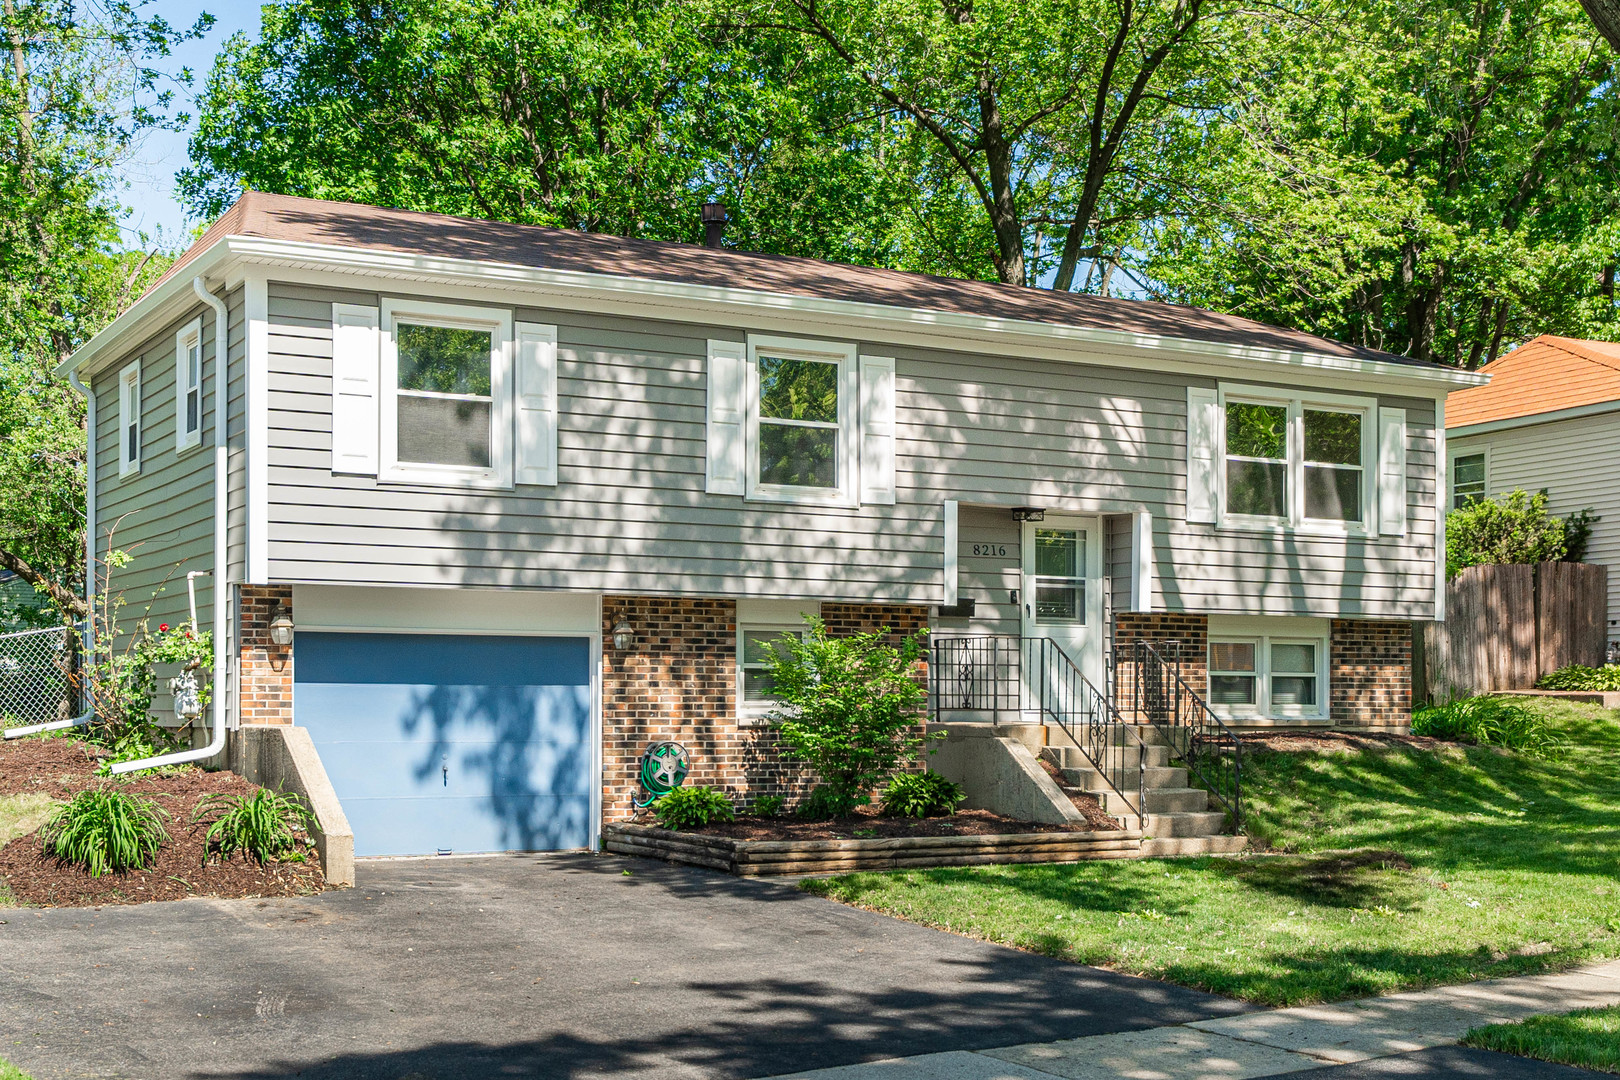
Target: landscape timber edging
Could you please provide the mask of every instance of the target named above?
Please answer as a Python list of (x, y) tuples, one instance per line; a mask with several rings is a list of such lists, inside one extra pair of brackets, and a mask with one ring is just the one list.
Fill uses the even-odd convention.
[(1142, 833), (1136, 830), (902, 837), (837, 840), (745, 840), (615, 822), (602, 827), (603, 848), (610, 853), (651, 858), (721, 870), (740, 876), (843, 873), (852, 871), (1023, 863), (1064, 863), (1104, 859), (1142, 858)]

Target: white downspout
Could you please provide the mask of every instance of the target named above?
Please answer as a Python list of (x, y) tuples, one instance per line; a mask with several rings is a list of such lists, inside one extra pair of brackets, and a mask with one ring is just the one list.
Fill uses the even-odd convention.
[[(83, 663), (87, 666), (94, 662), (94, 623), (96, 584), (95, 564), (96, 502), (96, 467), (95, 452), (97, 432), (96, 397), (80, 379), (76, 369), (69, 372), (69, 384), (87, 399), (86, 509), (85, 586), (86, 615), (82, 646)], [(68, 719), (8, 728), (4, 732), (4, 739), (8, 740), (42, 732), (84, 726), (94, 717), (93, 707), (86, 696), (86, 711), (80, 716)]]
[(228, 369), (228, 313), (224, 302), (206, 289), (201, 276), (193, 279), (194, 294), (212, 307), (215, 315), (215, 436), (213, 614), (214, 657), (212, 687), (212, 738), (206, 747), (117, 764), (110, 770), (116, 774), (168, 765), (188, 763), (213, 757), (224, 751), (226, 740), (226, 687), (228, 676), (226, 657), (226, 628), (228, 624), (227, 547), (227, 483), (228, 435), (226, 390)]

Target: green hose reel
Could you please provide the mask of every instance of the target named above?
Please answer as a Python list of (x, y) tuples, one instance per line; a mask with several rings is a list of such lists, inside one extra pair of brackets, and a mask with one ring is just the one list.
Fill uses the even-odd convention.
[(640, 782), (648, 796), (643, 800), (632, 800), (637, 810), (644, 809), (650, 806), (658, 799), (678, 788), (689, 773), (690, 761), (688, 752), (681, 744), (671, 741), (660, 741), (649, 744), (642, 754), (638, 770)]

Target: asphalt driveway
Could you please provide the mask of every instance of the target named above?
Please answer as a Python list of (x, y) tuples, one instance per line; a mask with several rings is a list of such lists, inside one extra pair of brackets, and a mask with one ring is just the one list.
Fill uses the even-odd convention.
[(0, 1054), (41, 1080), (87, 1077), (189, 1078), (311, 1077), (320, 1080), (467, 1080), (474, 1077), (754, 1077), (941, 1050), (976, 1049), (1158, 1026), (1244, 1011), (1239, 1003), (1176, 987), (1068, 964), (931, 930), (802, 894), (789, 884), (739, 880), (710, 872), (612, 856), (558, 855), (361, 863), (358, 888), (301, 900), (187, 901), (105, 909), (0, 910)]

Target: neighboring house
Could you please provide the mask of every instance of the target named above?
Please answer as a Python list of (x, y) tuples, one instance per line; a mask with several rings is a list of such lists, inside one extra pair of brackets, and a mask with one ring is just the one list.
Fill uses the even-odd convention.
[(1520, 489), (1530, 492), (1547, 491), (1549, 512), (1562, 518), (1588, 508), (1600, 519), (1593, 525), (1585, 561), (1608, 566), (1608, 640), (1620, 642), (1620, 344), (1540, 335), (1481, 369), (1492, 378), (1488, 385), (1454, 391), (1445, 403), (1450, 507)]
[[(179, 570), (213, 569), (214, 525), (223, 520), (231, 724), (296, 723), (308, 727), (356, 829), (359, 853), (582, 846), (632, 807), (638, 755), (650, 740), (676, 738), (693, 750), (696, 781), (746, 796), (781, 791), (794, 778), (759, 719), (769, 704), (759, 645), (818, 613), (835, 633), (865, 628), (1053, 638), (1091, 684), (1109, 686), (1108, 657), (1136, 639), (1179, 640), (1186, 679), (1232, 722), (1402, 727), (1409, 722), (1411, 622), (1437, 618), (1443, 601), (1438, 417), (1447, 392), (1481, 377), (1205, 311), (760, 255), (250, 193), (210, 228), (156, 287), (65, 364), (94, 389), (94, 520), (137, 557), (116, 583), (140, 603), (161, 587), (153, 619), (184, 616)], [(226, 476), (213, 490), (222, 351), (228, 432)], [(290, 649), (272, 644), (272, 622), (295, 638)], [(205, 293), (227, 308), (223, 336)]]

